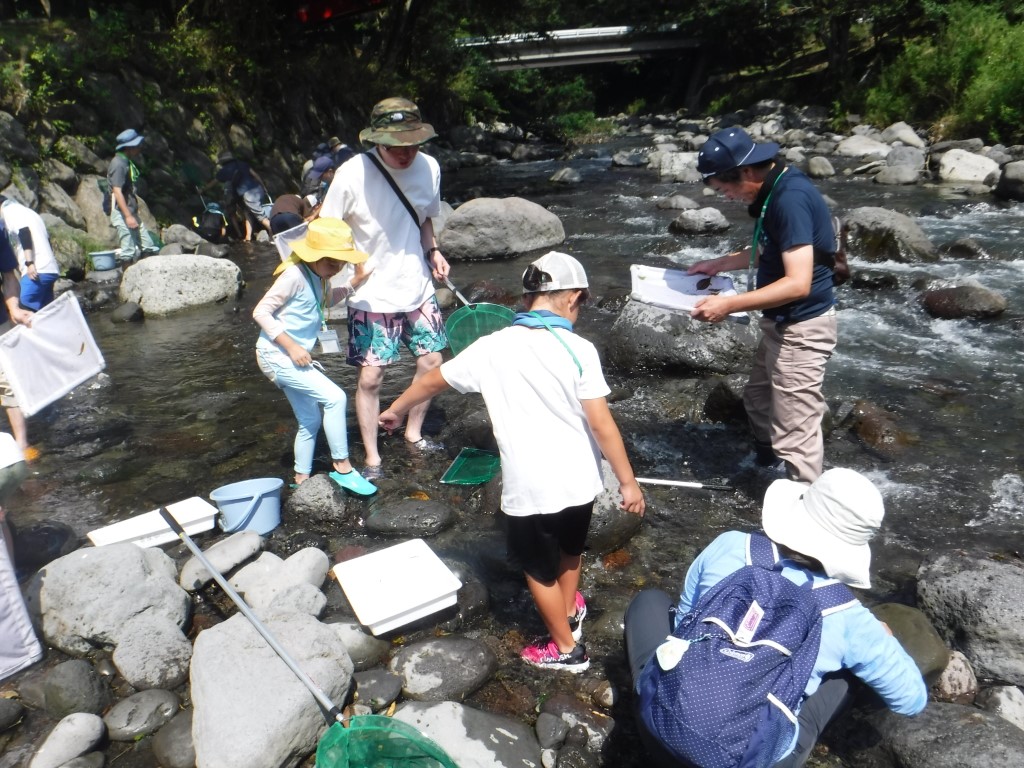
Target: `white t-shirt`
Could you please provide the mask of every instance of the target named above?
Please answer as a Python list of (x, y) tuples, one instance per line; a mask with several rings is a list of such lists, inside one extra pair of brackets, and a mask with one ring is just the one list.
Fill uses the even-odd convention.
[[(320, 211), (320, 216), (344, 219), (353, 231), (356, 248), (371, 255), (367, 265), (373, 268), (369, 278), (350, 296), (349, 305), (360, 310), (387, 313), (407, 312), (417, 309), (434, 293), (430, 267), (424, 257), (420, 228), (381, 172), (365, 155), (358, 155), (337, 169)], [(395, 170), (380, 162), (396, 182), (418, 214), (420, 222), (440, 214), (440, 168), (435, 158), (419, 152), (408, 169)]]
[(553, 513), (592, 501), (603, 489), (600, 467), (600, 450), (590, 430), (580, 401), (608, 396), (609, 392), (594, 345), (571, 332), (557, 328), (554, 332), (571, 347), (582, 368), (582, 375), (571, 355), (550, 330), (515, 326), (484, 336), (439, 369), (446, 382), (459, 392), (480, 392), (485, 400), (500, 453), (503, 485), (502, 510), (512, 516)]
[(18, 233), (26, 227), (31, 233), (34, 263), (39, 274), (59, 274), (60, 269), (52, 250), (45, 225), (41, 217), (33, 210), (13, 200), (8, 200), (2, 204), (2, 214), (11, 242), (23, 273), (26, 271), (25, 256)]

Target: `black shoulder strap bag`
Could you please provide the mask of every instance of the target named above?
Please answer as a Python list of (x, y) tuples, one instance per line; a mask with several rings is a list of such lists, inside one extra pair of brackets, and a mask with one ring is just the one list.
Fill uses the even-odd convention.
[(421, 223), (415, 210), (394, 179), (387, 171), (375, 155), (375, 150), (371, 149), (365, 153), (369, 160), (375, 165), (401, 201), (419, 228)]

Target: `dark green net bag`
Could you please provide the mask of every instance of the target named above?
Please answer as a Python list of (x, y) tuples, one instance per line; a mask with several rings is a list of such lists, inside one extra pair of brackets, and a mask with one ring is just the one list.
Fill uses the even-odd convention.
[(361, 715), (350, 718), (348, 728), (338, 723), (331, 726), (319, 741), (316, 756), (316, 768), (458, 768), (457, 764), (437, 745), (409, 724), (382, 715)]

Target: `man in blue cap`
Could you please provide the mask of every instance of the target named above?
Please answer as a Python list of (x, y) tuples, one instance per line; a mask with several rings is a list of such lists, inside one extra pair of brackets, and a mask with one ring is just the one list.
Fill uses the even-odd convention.
[(135, 184), (141, 175), (134, 161), (141, 153), (141, 145), (145, 138), (134, 129), (127, 129), (116, 136), (116, 154), (108, 166), (107, 179), (110, 197), (109, 211), (110, 221), (117, 232), (121, 250), (120, 259), (128, 263), (142, 256), (144, 252), (157, 252), (159, 246), (139, 216)]
[(691, 313), (695, 319), (716, 323), (735, 312), (761, 310), (761, 339), (743, 399), (754, 437), (757, 464), (792, 480), (811, 484), (822, 473), (824, 452), (821, 422), (827, 407), (821, 392), (826, 363), (836, 343), (837, 334), (832, 277), (835, 260), (835, 235), (828, 205), (807, 176), (778, 157), (779, 145), (772, 142), (757, 144), (743, 128), (735, 127), (715, 132), (699, 151), (697, 167), (705, 183), (728, 198), (746, 203), (751, 217), (756, 219), (752, 245), (718, 258), (698, 262), (690, 267), (688, 273), (714, 275), (723, 271), (748, 269), (747, 292), (732, 296), (714, 295), (700, 300)]

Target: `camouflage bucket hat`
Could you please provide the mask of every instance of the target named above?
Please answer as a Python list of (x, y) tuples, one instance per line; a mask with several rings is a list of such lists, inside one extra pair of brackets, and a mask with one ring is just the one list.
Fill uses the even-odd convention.
[(369, 127), (360, 132), (359, 137), (363, 143), (390, 146), (418, 146), (437, 136), (433, 126), (422, 121), (419, 109), (415, 103), (403, 98), (392, 97), (378, 102), (371, 112)]

